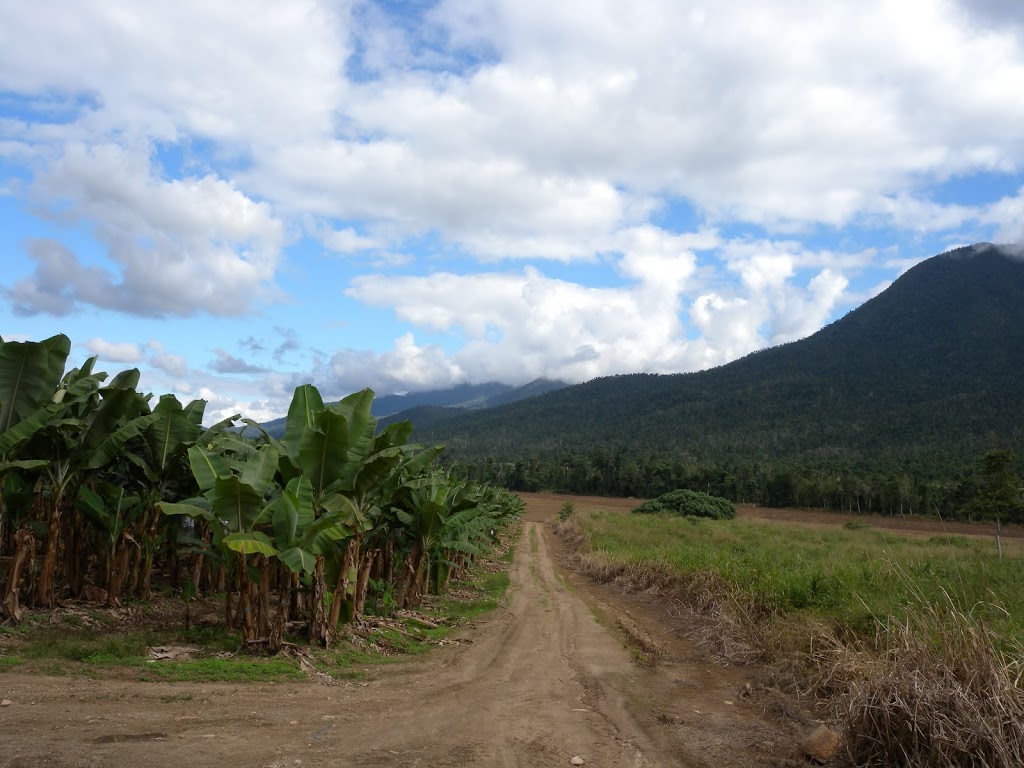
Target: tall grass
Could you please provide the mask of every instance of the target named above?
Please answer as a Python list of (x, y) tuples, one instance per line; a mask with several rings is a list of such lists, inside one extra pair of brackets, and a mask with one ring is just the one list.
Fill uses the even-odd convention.
[(993, 542), (960, 536), (905, 537), (869, 529), (818, 528), (751, 520), (718, 521), (594, 513), (577, 515), (559, 527), (575, 543), (579, 565), (595, 578), (617, 581), (627, 588), (658, 591), (669, 604), (708, 616), (702, 640), (709, 649), (734, 661), (762, 660), (783, 665), (800, 679), (803, 688), (829, 698), (845, 730), (848, 754), (856, 765), (953, 766), (991, 767), (1024, 765), (1024, 693), (1020, 685), (1024, 630), (1024, 547), (1013, 541), (998, 560)]
[(983, 619), (999, 634), (1011, 637), (1024, 635), (1024, 591), (1018, 588), (1024, 580), (1024, 547), (1014, 541), (1003, 560), (996, 559), (993, 543), (961, 536), (936, 535), (928, 538), (891, 534), (871, 529), (815, 528), (753, 520), (715, 521), (665, 516), (629, 516), (613, 513), (592, 513), (578, 518), (579, 533), (585, 534), (590, 554), (620, 565), (639, 565), (680, 575), (713, 574), (758, 614), (773, 616), (800, 615), (871, 635), (877, 619), (900, 614), (921, 604), (951, 601), (957, 608)]

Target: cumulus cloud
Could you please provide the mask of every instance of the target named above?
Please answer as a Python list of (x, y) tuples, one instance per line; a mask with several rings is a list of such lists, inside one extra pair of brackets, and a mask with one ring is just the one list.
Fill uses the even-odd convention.
[(137, 363), (144, 359), (144, 353), (137, 344), (129, 342), (112, 342), (97, 337), (89, 340), (84, 343), (85, 348), (102, 360), (124, 363)]
[(345, 254), (386, 247), (389, 243), (388, 239), (361, 234), (351, 227), (339, 229), (329, 229), (321, 234), (321, 238), (325, 246), (333, 251)]
[[(399, 318), (424, 331), (456, 334), (463, 343), (450, 355), (438, 347), (417, 347), (411, 334), (404, 336), (385, 355), (343, 351), (334, 356), (330, 374), (344, 381), (354, 381), (356, 370), (387, 387), (405, 376), (412, 388), (427, 388), (469, 381), (501, 380), (521, 383), (543, 375), (578, 382), (598, 376), (642, 370), (665, 373), (696, 370), (727, 362), (764, 346), (801, 338), (818, 329), (844, 296), (849, 280), (841, 273), (820, 263), (844, 261), (835, 253), (787, 252), (783, 245), (762, 242), (760, 255), (739, 255), (759, 247), (756, 243), (734, 243), (731, 268), (741, 272), (741, 286), (727, 290), (699, 290), (698, 283), (690, 284), (698, 263), (693, 253), (650, 231), (632, 232), (634, 242), (648, 246), (625, 251), (619, 268), (635, 282), (623, 288), (594, 288), (548, 277), (532, 266), (516, 272), (463, 275), (440, 273), (424, 277), (360, 277), (353, 281), (348, 294), (372, 306), (393, 308)], [(808, 274), (807, 266), (819, 266)]]
[[(115, 1), (85, 6), (75, 0), (44, 0), (5, 6), (0, 31), (0, 87), (14, 93), (67, 93), (87, 95), (75, 125), (68, 125), (62, 135), (144, 136), (172, 142), (188, 134), (226, 142), (271, 142), (320, 134), (332, 128), (335, 108), (345, 93), (345, 83), (338, 76), (351, 49), (347, 3), (320, 3), (313, 0), (279, 3), (268, 0), (231, 0), (215, 3), (187, 0), (168, 5)], [(60, 53), (41, 57), (40, 50)]]
[(335, 352), (329, 360), (314, 369), (312, 378), (323, 385), (330, 398), (336, 398), (368, 386), (379, 394), (449, 388), (466, 380), (466, 375), (455, 362), (450, 360), (442, 349), (435, 345), (417, 345), (411, 332), (396, 339), (393, 349), (380, 353), (363, 350), (344, 349)]
[(65, 246), (52, 240), (30, 241), (27, 253), (35, 263), (35, 274), (16, 283), (6, 294), (19, 314), (66, 314), (82, 304), (144, 316), (191, 315), (201, 311), (216, 315), (233, 315), (248, 312), (256, 301), (277, 296), (274, 280), (283, 238), (283, 227), (264, 204), (253, 202), (230, 183), (212, 176), (165, 181), (155, 176), (145, 154), (112, 145), (94, 147), (69, 146), (61, 159), (35, 183), (34, 195), (57, 222), (92, 225), (96, 236), (107, 248), (107, 257), (115, 268), (85, 263)]

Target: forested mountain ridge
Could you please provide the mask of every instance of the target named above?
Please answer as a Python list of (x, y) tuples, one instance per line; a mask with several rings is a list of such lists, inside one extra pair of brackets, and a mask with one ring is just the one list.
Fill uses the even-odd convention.
[(452, 458), (475, 463), (559, 457), (569, 474), (568, 458), (609, 454), (621, 461), (673, 462), (719, 474), (738, 467), (767, 476), (789, 471), (840, 477), (851, 472), (867, 477), (898, 475), (933, 478), (950, 477), (973, 463), (987, 448), (1019, 446), (1024, 434), (1024, 259), (1006, 248), (982, 244), (947, 252), (916, 265), (875, 298), (806, 339), (757, 352), (725, 366), (692, 374), (664, 375), (640, 374), (603, 378), (483, 412), (432, 419), (417, 426), (416, 440), (445, 443)]

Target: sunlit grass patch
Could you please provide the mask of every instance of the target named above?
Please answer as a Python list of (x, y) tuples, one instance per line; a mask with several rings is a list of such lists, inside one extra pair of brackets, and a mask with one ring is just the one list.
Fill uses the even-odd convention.
[(306, 678), (295, 659), (277, 657), (264, 659), (246, 658), (226, 658), (212, 657), (174, 661), (165, 661), (149, 664), (140, 675), (140, 679), (145, 681), (194, 682), (263, 682), (279, 680), (297, 680)]
[(857, 628), (871, 625), (869, 619), (897, 614), (924, 601), (943, 601), (947, 592), (959, 609), (970, 611), (1007, 635), (1020, 636), (1024, 630), (1024, 593), (1018, 587), (1024, 577), (1021, 546), (1016, 542), (1004, 544), (1005, 558), (998, 560), (992, 542), (961, 536), (910, 537), (872, 529), (814, 528), (752, 520), (717, 521), (595, 513), (577, 517), (592, 551), (617, 562), (665, 567), (681, 575), (712, 571), (766, 614), (782, 616), (799, 613), (818, 619), (838, 621)]

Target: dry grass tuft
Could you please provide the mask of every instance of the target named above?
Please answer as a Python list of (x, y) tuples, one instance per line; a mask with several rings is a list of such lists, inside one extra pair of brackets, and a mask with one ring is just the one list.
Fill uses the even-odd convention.
[[(856, 764), (867, 766), (969, 766), (973, 768), (1007, 768), (1024, 765), (1024, 691), (1020, 686), (1019, 661), (1010, 662), (1007, 655), (1021, 659), (1022, 647), (1000, 650), (1000, 640), (982, 622), (958, 610), (948, 595), (946, 603), (928, 606), (903, 622), (891, 622), (880, 635), (881, 654), (861, 665), (862, 680), (851, 683), (843, 711), (849, 755)], [(854, 666), (862, 653), (846, 660), (847, 666)]]

